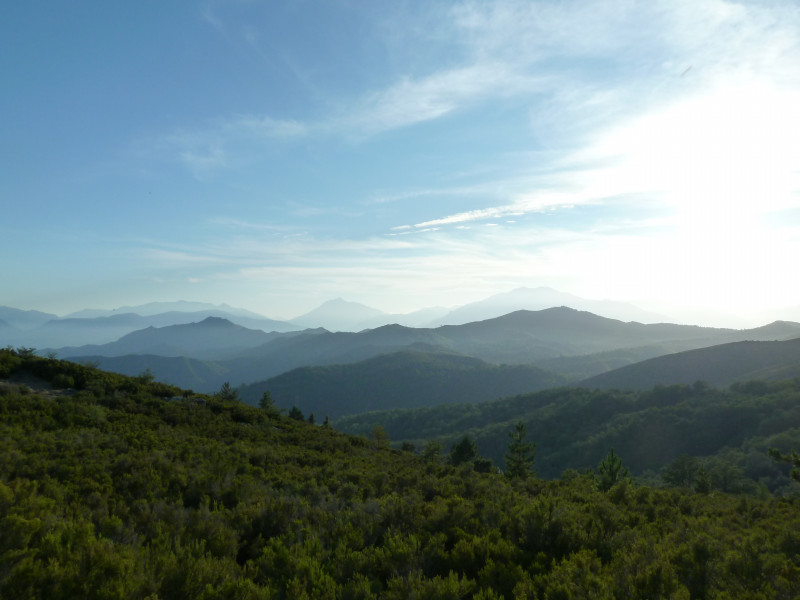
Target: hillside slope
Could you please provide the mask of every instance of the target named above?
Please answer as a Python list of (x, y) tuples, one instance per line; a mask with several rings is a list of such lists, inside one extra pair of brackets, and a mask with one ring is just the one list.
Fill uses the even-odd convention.
[[(714, 477), (727, 478), (724, 489), (732, 489), (758, 481), (776, 491), (788, 485), (784, 472), (767, 457), (768, 446), (800, 447), (800, 382), (792, 380), (772, 383), (758, 382), (740, 384), (732, 390), (718, 390), (704, 386), (659, 386), (649, 391), (591, 390), (584, 388), (565, 388), (548, 390), (477, 404), (375, 412), (341, 418), (333, 422), (336, 427), (352, 433), (365, 434), (377, 425), (383, 427), (391, 439), (421, 446), (434, 439), (450, 445), (468, 433), (482, 453), (502, 466), (508, 442), (508, 432), (519, 420), (525, 424), (530, 438), (538, 447), (536, 464), (540, 475), (547, 478), (559, 477), (565, 469), (585, 469), (594, 467), (613, 446), (635, 475), (653, 477), (682, 455), (700, 458)], [(739, 482), (730, 488), (731, 477)]]
[(590, 475), (551, 483), (451, 467), (366, 440), (218, 398), (160, 399), (174, 390), (81, 366), (0, 350), (0, 379), (34, 375), (54, 383), (71, 377), (80, 391), (37, 389), (1, 382), (0, 395), (0, 595), (5, 598), (181, 599), (277, 600), (357, 598), (474, 598), (478, 600), (523, 598), (770, 597), (793, 598), (800, 594), (800, 570), (795, 563), (800, 540), (800, 512), (796, 501), (695, 494), (675, 489), (635, 488), (624, 480), (603, 493)]
[(718, 345), (661, 356), (613, 370), (584, 380), (581, 385), (592, 388), (648, 389), (659, 384), (690, 384), (700, 379), (716, 386), (725, 386), (737, 381), (746, 381), (752, 379), (778, 380), (800, 376), (800, 338), (786, 341), (747, 341)]
[(403, 351), (387, 354), (352, 364), (298, 368), (267, 380), (242, 387), (240, 391), (243, 401), (256, 405), (264, 392), (268, 390), (277, 406), (288, 408), (295, 405), (305, 412), (337, 418), (343, 415), (376, 410), (430, 406), (446, 403), (469, 403), (561, 385), (565, 383), (564, 378), (535, 367), (519, 365), (491, 365), (474, 358), (451, 354), (414, 351)]

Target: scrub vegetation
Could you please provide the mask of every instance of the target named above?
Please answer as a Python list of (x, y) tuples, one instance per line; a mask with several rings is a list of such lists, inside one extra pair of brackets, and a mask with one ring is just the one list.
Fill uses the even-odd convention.
[[(511, 468), (505, 474), (489, 463), (465, 434), (449, 451), (432, 439), (417, 451), (411, 443), (392, 449), (384, 429), (370, 437), (343, 434), (326, 425), (284, 416), (265, 395), (262, 407), (247, 406), (224, 394), (203, 396), (154, 382), (147, 372), (136, 379), (102, 372), (91, 366), (37, 357), (30, 350), (0, 350), (0, 587), (2, 598), (133, 598), (328, 599), (743, 598), (797, 598), (800, 594), (800, 505), (796, 498), (726, 494), (703, 485), (656, 487), (638, 484), (626, 473), (632, 455), (609, 447), (593, 469), (571, 470), (558, 479), (540, 479), (542, 443), (522, 421), (505, 430), (505, 449)], [(790, 465), (777, 463), (787, 478)]]

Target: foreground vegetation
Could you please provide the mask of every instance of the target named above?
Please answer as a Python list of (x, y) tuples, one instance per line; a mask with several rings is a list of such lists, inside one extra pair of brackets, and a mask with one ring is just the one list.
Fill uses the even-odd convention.
[[(648, 598), (797, 598), (800, 594), (800, 506), (794, 499), (756, 498), (634, 486), (626, 476), (607, 487), (589, 472), (554, 481), (538, 480), (526, 468), (509, 475), (477, 472), (469, 462), (454, 468), (430, 453), (426, 458), (389, 448), (384, 438), (369, 440), (283, 416), (273, 409), (249, 407), (223, 397), (200, 397), (155, 383), (146, 374), (132, 379), (8, 349), (0, 352), (0, 379), (11, 377), (10, 384), (0, 385), (0, 598), (124, 598), (419, 599)], [(19, 377), (34, 375), (75, 391), (34, 390)], [(510, 455), (522, 439), (522, 429), (511, 429)]]

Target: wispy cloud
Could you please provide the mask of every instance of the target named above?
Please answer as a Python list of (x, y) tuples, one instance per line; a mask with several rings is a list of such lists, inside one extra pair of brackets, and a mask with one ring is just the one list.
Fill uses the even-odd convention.
[[(313, 135), (338, 136), (362, 140), (384, 132), (439, 119), (502, 98), (536, 99), (538, 105), (530, 124), (544, 133), (573, 129), (584, 140), (588, 128), (603, 127), (605, 119), (641, 113), (732, 72), (758, 74), (768, 69), (777, 78), (797, 77), (792, 58), (798, 56), (799, 7), (788, 1), (765, 4), (735, 4), (722, 0), (690, 1), (661, 0), (647, 3), (580, 1), (547, 4), (510, 0), (490, 3), (468, 1), (453, 5), (448, 12), (436, 11), (436, 45), (453, 48), (458, 64), (412, 77), (400, 71), (395, 81), (381, 89), (364, 89), (346, 109), (329, 111), (324, 117), (305, 120), (284, 119), (264, 114), (222, 116), (196, 128), (169, 134), (162, 139), (193, 172), (235, 166), (239, 154), (261, 144)], [(233, 35), (220, 17), (206, 7), (202, 17), (227, 39)], [(415, 27), (409, 27), (407, 43), (415, 43)], [(684, 82), (679, 77), (690, 67)], [(246, 37), (253, 38), (252, 25)]]
[(149, 142), (140, 142), (140, 146), (144, 146), (155, 150), (156, 154), (177, 157), (197, 177), (224, 168), (240, 164), (245, 156), (250, 156), (249, 161), (259, 153), (258, 148), (270, 142), (306, 136), (309, 131), (307, 126), (295, 120), (282, 120), (256, 115), (235, 115), (231, 117), (213, 119), (200, 128), (174, 131)]
[[(800, 186), (800, 123), (796, 106), (800, 105), (800, 7), (792, 1), (734, 3), (723, 0), (571, 1), (547, 4), (514, 1), (462, 2), (437, 11), (435, 44), (453, 54), (445, 66), (394, 67), (393, 78), (379, 87), (365, 86), (304, 120), (284, 120), (264, 114), (233, 115), (169, 138), (173, 150), (193, 169), (218, 169), (236, 165), (238, 153), (293, 140), (344, 139), (363, 144), (385, 132), (463, 117), (493, 104), (513, 107), (545, 161), (520, 161), (504, 173), (505, 179), (449, 188), (423, 184), (417, 189), (372, 194), (362, 207), (448, 196), (439, 216), (427, 209), (425, 218), (399, 217), (385, 235), (359, 240), (313, 238), (254, 240), (242, 223), (230, 244), (188, 250), (209, 258), (208, 267), (231, 277), (293, 281), (305, 279), (356, 286), (368, 280), (385, 290), (437, 291), (451, 285), (460, 290), (535, 277), (566, 281), (608, 296), (632, 294), (680, 298), (688, 285), (699, 303), (735, 296), (736, 280), (744, 271), (777, 296), (781, 291), (754, 261), (771, 261), (789, 270), (786, 248), (797, 248), (797, 241), (786, 227), (775, 234), (762, 223), (763, 214), (797, 205)], [(583, 214), (595, 207), (604, 207), (603, 224), (566, 222), (563, 215)], [(421, 35), (411, 26), (393, 35)], [(174, 261), (181, 260), (181, 251), (164, 249)], [(545, 215), (540, 219), (519, 218), (531, 214)]]
[(370, 93), (361, 101), (353, 112), (334, 123), (337, 128), (367, 137), (387, 131), (437, 119), (459, 110), (467, 109), (476, 103), (492, 97), (512, 96), (524, 91), (530, 93), (547, 88), (541, 78), (512, 70), (501, 62), (482, 62), (459, 68), (438, 72), (425, 77), (414, 79), (404, 77), (387, 89)]

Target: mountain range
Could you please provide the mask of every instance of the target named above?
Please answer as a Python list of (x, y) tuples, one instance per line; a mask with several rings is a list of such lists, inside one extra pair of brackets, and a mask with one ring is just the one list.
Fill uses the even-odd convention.
[(321, 327), (334, 332), (356, 332), (392, 324), (415, 328), (436, 327), (443, 325), (455, 325), (497, 317), (518, 310), (539, 310), (555, 306), (567, 306), (622, 320), (647, 322), (666, 321), (666, 317), (645, 311), (633, 305), (619, 302), (590, 300), (545, 287), (534, 288), (520, 288), (456, 308), (431, 307), (404, 314), (388, 313), (359, 303), (337, 298), (291, 320), (272, 319), (250, 311), (225, 304), (216, 305), (208, 303), (183, 301), (150, 303), (113, 309), (83, 309), (61, 317), (51, 313), (0, 306), (0, 334), (5, 345), (46, 348), (110, 343), (136, 330), (197, 322), (209, 317), (223, 318), (242, 326), (267, 332), (284, 332)]
[(299, 330), (298, 326), (286, 322), (266, 318), (251, 312), (222, 305), (218, 306), (202, 303), (177, 302), (173, 303), (153, 303), (111, 311), (88, 309), (62, 317), (52, 314), (35, 311), (24, 311), (8, 307), (0, 307), (0, 319), (9, 326), (0, 330), (3, 345), (22, 346), (49, 349), (93, 344), (98, 345), (113, 342), (130, 333), (150, 327), (158, 328), (167, 326), (194, 323), (210, 317), (225, 319), (243, 327), (269, 332), (285, 332)]
[[(391, 316), (357, 303), (335, 299), (290, 322), (269, 320), (242, 309), (198, 303), (154, 303), (111, 311), (87, 310), (60, 319), (47, 313), (0, 308), (0, 345), (12, 345), (19, 336), (28, 341), (21, 345), (43, 347), (30, 340), (71, 339), (71, 344), (45, 346), (42, 352), (98, 365), (102, 368), (133, 376), (149, 370), (158, 380), (203, 392), (217, 391), (224, 382), (240, 387), (243, 400), (256, 404), (264, 390), (270, 390), (278, 406), (337, 417), (363, 411), (481, 401), (565, 385), (594, 387), (648, 389), (658, 384), (692, 383), (699, 379), (718, 386), (748, 378), (794, 377), (800, 374), (800, 343), (788, 341), (800, 337), (800, 323), (777, 321), (762, 327), (741, 330), (643, 321), (660, 317), (620, 303), (590, 301), (545, 288), (522, 288), (451, 310), (431, 309), (405, 315), (406, 322), (452, 322), (433, 326), (411, 326), (395, 323), (361, 328), (370, 322), (379, 323)], [(639, 315), (640, 321), (624, 321), (565, 306), (513, 311), (483, 319), (477, 317), (523, 304), (529, 306), (561, 300)], [(336, 332), (317, 326), (321, 323), (332, 325)], [(455, 324), (472, 316), (478, 320)]]
[[(198, 323), (141, 330), (110, 344), (63, 348), (55, 352), (62, 357), (94, 362), (103, 368), (135, 376), (147, 368), (160, 380), (200, 391), (214, 391), (227, 381), (233, 385), (256, 384), (247, 399), (255, 403), (264, 389), (278, 388), (290, 378), (297, 389), (312, 390), (301, 401), (309, 407), (321, 388), (301, 383), (303, 379), (328, 378), (333, 371), (306, 370), (277, 381), (273, 379), (297, 368), (348, 365), (400, 352), (414, 352), (424, 369), (411, 368), (406, 357), (407, 370), (398, 389), (410, 391), (390, 394), (400, 408), (416, 401), (412, 388), (435, 388), (425, 370), (437, 363), (442, 381), (457, 372), (453, 361), (474, 358), (473, 367), (490, 379), (499, 374), (490, 367), (498, 365), (521, 365), (536, 370), (537, 381), (556, 386), (585, 380), (591, 385), (590, 377), (652, 357), (745, 340), (783, 340), (800, 336), (800, 324), (781, 322), (749, 330), (718, 329), (683, 325), (627, 323), (564, 307), (536, 311), (518, 311), (498, 318), (461, 325), (432, 328), (410, 328), (394, 324), (358, 332), (330, 332), (321, 328), (281, 333), (250, 330), (221, 319), (206, 319)], [(376, 397), (375, 388), (361, 381), (369, 371), (369, 378), (390, 380), (397, 375), (390, 367), (391, 360), (385, 360), (337, 371), (337, 377), (351, 378), (346, 388), (359, 391), (359, 398)], [(457, 402), (467, 397), (486, 400), (508, 393), (520, 393), (525, 388), (483, 388), (475, 383), (475, 389), (487, 389), (481, 399), (459, 391), (459, 386), (450, 386), (436, 401)], [(297, 393), (290, 398), (281, 392), (276, 397), (287, 404), (298, 399)], [(352, 408), (326, 408), (321, 409), (350, 415)], [(528, 391), (541, 388), (540, 383), (528, 383)], [(327, 383), (336, 388), (343, 379)], [(466, 370), (461, 368), (461, 379), (467, 380)]]

